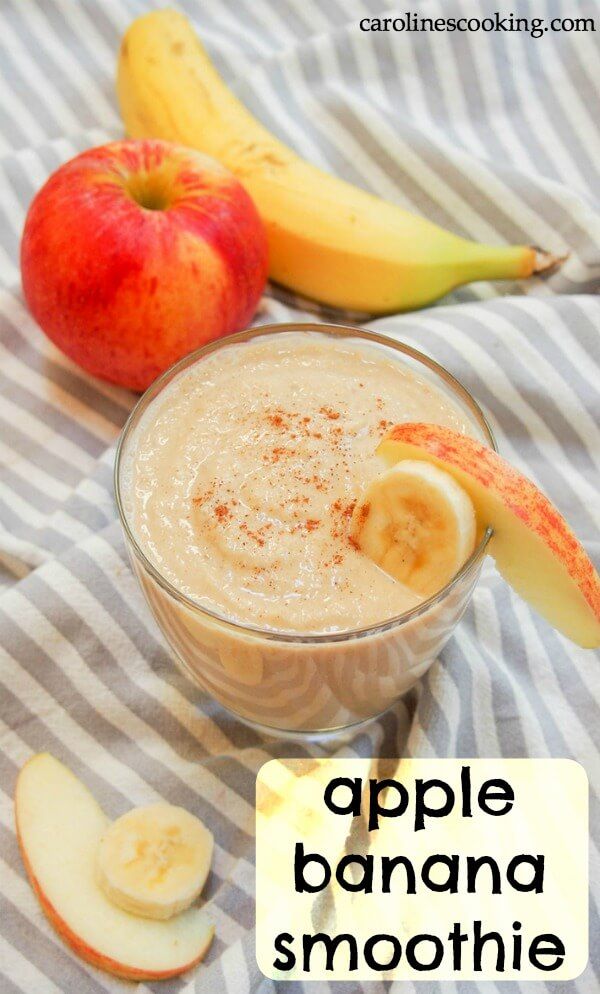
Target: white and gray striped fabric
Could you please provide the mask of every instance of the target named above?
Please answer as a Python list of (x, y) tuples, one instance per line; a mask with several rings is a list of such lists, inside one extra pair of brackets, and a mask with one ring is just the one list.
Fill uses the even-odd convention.
[[(122, 135), (113, 84), (118, 39), (132, 17), (155, 5), (138, 0), (0, 0), (0, 259), (1, 297), (0, 364), (1, 657), (0, 758), (0, 994), (99, 994), (133, 989), (79, 962), (51, 931), (28, 886), (14, 836), (12, 796), (17, 770), (32, 752), (49, 749), (83, 777), (111, 816), (158, 796), (196, 811), (219, 840), (206, 898), (218, 935), (205, 964), (184, 979), (137, 989), (198, 992), (297, 991), (301, 985), (273, 984), (260, 976), (254, 958), (253, 854), (254, 780), (257, 768), (269, 757), (306, 753), (302, 747), (260, 739), (195, 690), (172, 666), (128, 566), (114, 508), (111, 477), (115, 440), (135, 398), (83, 374), (46, 341), (23, 307), (17, 251), (26, 205), (50, 171), (82, 149)], [(527, 17), (595, 17), (596, 33), (456, 33), (362, 33), (358, 20), (390, 12), (381, 0), (190, 0), (179, 5), (190, 14), (224, 76), (258, 117), (309, 159), (476, 240), (536, 243), (570, 258), (559, 275), (522, 285), (479, 284), (459, 291), (437, 308), (372, 323), (378, 330), (413, 344), (447, 366), (482, 401), (504, 454), (549, 492), (599, 561), (600, 359), (599, 67), (600, 11), (596, 0), (517, 0), (509, 6), (484, 0), (429, 0), (409, 9), (428, 16), (481, 16), (499, 10)], [(573, 757), (587, 768), (591, 793), (590, 965), (579, 980), (561, 984), (509, 984), (502, 990), (589, 994), (600, 990), (600, 670), (597, 656), (569, 645), (515, 597), (489, 565), (464, 622), (419, 689), (338, 753), (368, 755)], [(371, 984), (365, 989), (446, 993), (499, 990), (494, 984)], [(256, 322), (287, 320), (303, 313), (296, 303), (268, 293)], [(309, 989), (342, 993), (357, 986), (313, 984)]]

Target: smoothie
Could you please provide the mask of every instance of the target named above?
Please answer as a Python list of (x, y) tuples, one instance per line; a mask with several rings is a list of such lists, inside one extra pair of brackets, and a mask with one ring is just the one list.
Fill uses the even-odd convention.
[(181, 372), (150, 404), (136, 428), (122, 469), (124, 508), (139, 545), (162, 576), (189, 598), (225, 619), (263, 629), (293, 633), (333, 633), (378, 624), (418, 605), (420, 597), (384, 572), (354, 546), (348, 529), (355, 502), (381, 468), (374, 453), (378, 442), (393, 424), (405, 421), (434, 422), (469, 434), (473, 429), (464, 412), (449, 394), (378, 345), (306, 331), (291, 332), (224, 346)]

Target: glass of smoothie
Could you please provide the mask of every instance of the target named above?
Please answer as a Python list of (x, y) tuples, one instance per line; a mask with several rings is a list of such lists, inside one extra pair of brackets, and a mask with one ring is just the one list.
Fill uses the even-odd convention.
[(378, 717), (414, 686), (441, 650), (465, 610), (481, 568), (490, 532), (479, 535), (472, 555), (445, 587), (425, 600), (388, 575), (358, 549), (349, 535), (354, 503), (383, 467), (375, 453), (378, 442), (394, 424), (409, 421), (437, 423), (476, 437), (495, 448), (494, 438), (481, 410), (465, 388), (438, 364), (405, 344), (357, 328), (314, 324), (264, 326), (219, 340), (185, 357), (154, 382), (135, 407), (120, 438), (115, 469), (116, 498), (131, 562), (151, 610), (178, 664), (199, 687), (260, 732), (297, 737), (334, 734)]

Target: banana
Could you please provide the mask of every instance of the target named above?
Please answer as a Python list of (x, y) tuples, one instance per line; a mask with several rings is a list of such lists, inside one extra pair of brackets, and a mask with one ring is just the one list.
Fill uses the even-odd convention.
[(185, 16), (171, 9), (150, 12), (133, 21), (123, 38), (118, 62), (117, 91), (125, 127), (130, 136), (160, 138), (191, 146), (219, 160), (238, 177), (255, 202), (265, 224), (269, 242), (271, 278), (298, 293), (336, 307), (367, 313), (382, 313), (413, 309), (431, 303), (457, 286), (474, 280), (519, 279), (554, 268), (562, 260), (529, 246), (483, 246), (451, 234), (427, 220), (380, 199), (309, 164), (278, 140), (245, 109), (219, 76)]
[(160, 802), (131, 810), (110, 825), (100, 840), (96, 862), (97, 881), (106, 895), (114, 904), (136, 915), (156, 919), (168, 919), (189, 907), (202, 890), (209, 872), (213, 848), (213, 836), (200, 820), (182, 808)]
[(404, 460), (376, 477), (354, 509), (350, 532), (353, 543), (385, 571), (417, 594), (427, 597), (442, 589), (453, 577), (473, 551), (476, 535), (476, 517), (471, 499), (450, 474), (430, 464), (416, 460)]

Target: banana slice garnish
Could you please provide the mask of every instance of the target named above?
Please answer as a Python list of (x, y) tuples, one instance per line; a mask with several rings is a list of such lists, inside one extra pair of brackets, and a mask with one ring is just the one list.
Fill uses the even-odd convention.
[(476, 537), (476, 517), (471, 499), (450, 474), (424, 461), (403, 460), (376, 478), (356, 505), (351, 522), (351, 539), (362, 551), (385, 571), (423, 598), (434, 594), (449, 582), (473, 551)]
[(99, 843), (96, 866), (98, 883), (111, 901), (127, 911), (140, 916), (156, 919), (167, 919), (189, 907), (202, 890), (209, 872), (213, 849), (213, 836), (200, 820), (182, 808), (160, 802), (131, 810), (110, 825)]

